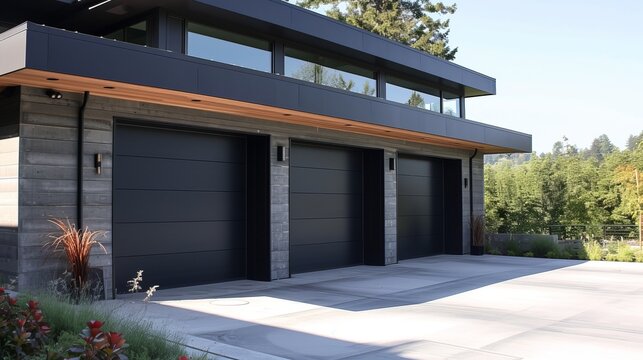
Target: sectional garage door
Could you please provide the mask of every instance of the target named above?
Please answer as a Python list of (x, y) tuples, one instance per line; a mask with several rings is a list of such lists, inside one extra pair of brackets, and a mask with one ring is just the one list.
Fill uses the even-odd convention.
[(440, 159), (420, 157), (405, 156), (399, 155), (397, 172), (398, 190), (398, 259), (400, 260), (444, 253), (445, 234), (444, 193), (444, 161)]
[(296, 273), (354, 265), (363, 263), (362, 215), (362, 151), (354, 149), (313, 144), (296, 143), (291, 146), (290, 165), (290, 263), (291, 273)]
[(115, 132), (114, 144), (113, 205), (113, 243), (115, 288), (120, 292), (125, 291), (126, 281), (134, 276), (136, 270), (144, 269), (144, 286), (159, 285), (164, 288), (235, 279), (245, 277), (245, 203), (245, 141), (243, 137), (202, 132), (127, 125), (117, 125)]

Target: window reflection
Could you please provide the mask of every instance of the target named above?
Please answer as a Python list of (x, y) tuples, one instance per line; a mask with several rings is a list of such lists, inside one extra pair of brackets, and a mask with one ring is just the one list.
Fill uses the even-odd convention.
[(372, 96), (376, 96), (376, 82), (374, 78), (374, 72), (337, 59), (331, 58), (292, 48), (285, 48), (285, 75), (294, 78), (340, 89)]
[(459, 117), (461, 116), (460, 109), (460, 99), (459, 95), (447, 92), (443, 92), (443, 113), (449, 115)]
[(192, 23), (188, 23), (187, 54), (192, 56), (257, 70), (267, 72), (271, 72), (272, 65), (271, 60), (271, 44), (269, 41), (228, 31), (203, 25)]
[(104, 36), (106, 38), (112, 39), (139, 45), (149, 45), (147, 40), (147, 21), (144, 21), (128, 26), (113, 32)]
[(432, 111), (439, 112), (440, 110), (440, 94), (439, 90), (425, 85), (394, 77), (387, 77), (386, 92), (386, 99), (389, 100)]

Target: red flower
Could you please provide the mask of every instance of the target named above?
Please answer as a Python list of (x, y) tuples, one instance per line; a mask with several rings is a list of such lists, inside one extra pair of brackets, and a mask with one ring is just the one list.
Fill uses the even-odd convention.
[(24, 327), (26, 320), (24, 319), (18, 319), (17, 321), (19, 328), (23, 329), (22, 328)]
[(98, 329), (102, 327), (103, 326), (103, 322), (96, 320), (92, 320), (88, 322), (87, 321), (87, 326), (91, 329)]
[(184, 355), (180, 355), (182, 356), (179, 356), (178, 360), (189, 360), (188, 356)]
[(102, 330), (99, 328), (91, 328), (89, 329), (90, 333), (90, 336), (93, 338), (97, 337), (98, 335), (102, 333)]
[(112, 348), (113, 349), (117, 349), (122, 347), (125, 343), (125, 338), (124, 340), (121, 333), (113, 332), (109, 332), (105, 335), (108, 341)]
[(42, 312), (43, 311), (37, 310), (33, 313), (34, 320), (38, 321), (37, 322), (41, 321), (43, 317)]
[(38, 302), (33, 300), (29, 300), (28, 302), (28, 306), (30, 310), (34, 310), (37, 309), (38, 306)]
[(3, 295), (5, 293), (5, 289), (2, 287), (0, 287), (0, 295)]
[(8, 301), (10, 305), (15, 305), (17, 304), (17, 300), (16, 298), (8, 297)]

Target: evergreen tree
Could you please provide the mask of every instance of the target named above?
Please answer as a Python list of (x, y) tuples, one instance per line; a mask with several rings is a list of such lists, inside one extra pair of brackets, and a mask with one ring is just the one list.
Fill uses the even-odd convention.
[[(330, 9), (325, 13), (330, 17), (360, 28), (367, 30), (436, 56), (449, 60), (454, 60), (457, 48), (451, 49), (449, 45), (449, 20), (439, 18), (456, 12), (456, 5), (447, 5), (429, 0), (298, 0), (297, 4), (306, 8), (317, 8), (323, 5), (331, 5)], [(432, 14), (439, 15), (432, 18)]]
[(408, 105), (415, 107), (419, 107), (424, 108), (425, 106), (425, 102), (423, 98), (418, 92), (414, 91), (413, 91), (408, 101), (407, 102)]

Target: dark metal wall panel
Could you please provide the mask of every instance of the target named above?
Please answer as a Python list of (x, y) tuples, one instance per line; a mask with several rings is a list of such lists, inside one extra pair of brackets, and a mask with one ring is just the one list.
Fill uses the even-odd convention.
[(314, 144), (293, 143), (290, 152), (290, 261), (291, 273), (297, 273), (353, 265), (363, 263), (363, 237), (362, 204), (363, 197), (362, 150)]
[[(531, 136), (508, 130), (407, 106), (382, 99), (322, 86), (274, 74), (266, 73), (192, 57), (181, 54), (54, 29), (29, 23), (23, 31), (28, 34), (18, 48), (27, 50), (13, 51), (9, 60), (3, 59), (7, 64), (7, 73), (24, 68), (20, 59), (26, 57), (27, 68), (168, 89), (224, 98), (386, 126), (407, 130), (477, 142), (520, 151), (531, 151)], [(4, 47), (6, 40), (0, 40), (0, 48)]]
[(126, 282), (139, 269), (144, 269), (146, 284), (159, 284), (163, 288), (242, 278), (246, 276), (246, 180), (246, 138), (239, 136), (215, 134), (201, 132), (120, 124), (116, 126), (114, 138), (113, 227), (115, 287), (120, 293), (125, 290)]
[(443, 253), (445, 240), (444, 191), (444, 160), (433, 158), (414, 157), (401, 155), (398, 159), (398, 171), (397, 175), (398, 187), (398, 217), (397, 223), (398, 245), (398, 259), (400, 260), (426, 256)]

